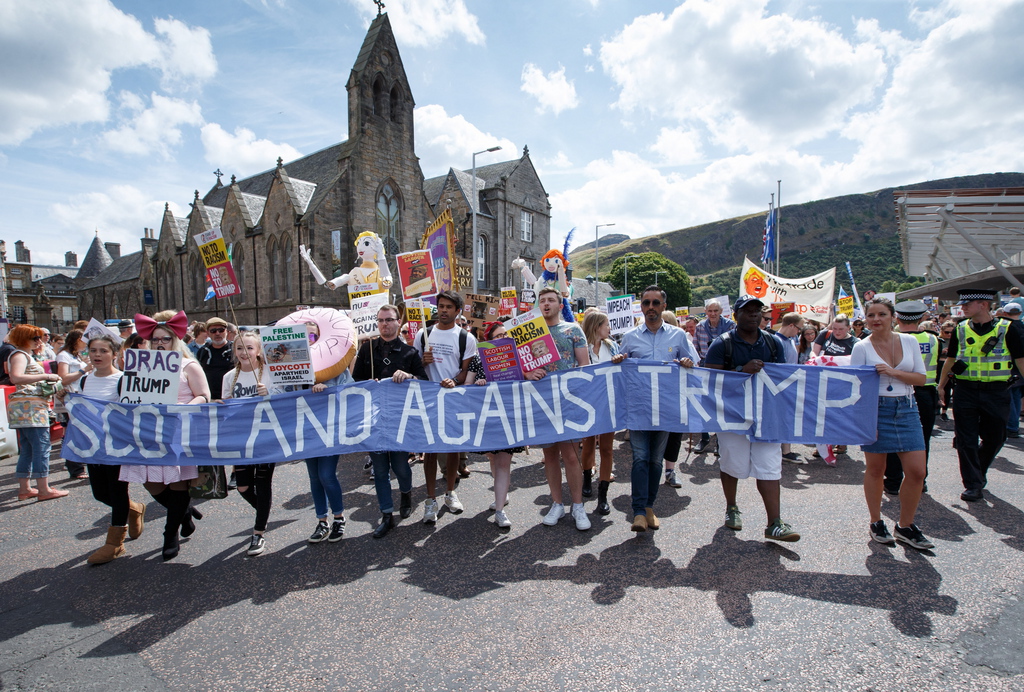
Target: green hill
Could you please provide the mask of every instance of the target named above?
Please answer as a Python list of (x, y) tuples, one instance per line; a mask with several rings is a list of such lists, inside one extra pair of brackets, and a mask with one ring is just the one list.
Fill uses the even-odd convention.
[[(849, 286), (843, 263), (851, 261), (859, 290), (880, 289), (883, 282), (922, 283), (905, 275), (899, 244), (893, 192), (897, 189), (950, 189), (1024, 186), (1024, 173), (994, 173), (929, 181), (861, 194), (848, 195), (794, 205), (784, 205), (781, 209), (781, 276), (795, 278), (815, 274), (834, 266), (838, 268), (837, 281)], [(628, 253), (657, 252), (682, 265), (691, 276), (695, 301), (715, 295), (737, 293), (739, 271), (744, 255), (755, 261), (761, 254), (765, 212), (625, 241), (606, 247), (603, 238), (600, 251), (600, 268), (610, 268), (614, 259)], [(571, 253), (574, 275), (582, 276), (593, 271), (594, 252), (592, 243)]]

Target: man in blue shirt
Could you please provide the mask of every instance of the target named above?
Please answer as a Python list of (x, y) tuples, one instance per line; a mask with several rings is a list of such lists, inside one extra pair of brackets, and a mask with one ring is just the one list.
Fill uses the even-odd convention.
[[(741, 513), (736, 503), (738, 479), (753, 477), (763, 500), (769, 524), (764, 532), (765, 538), (790, 542), (799, 540), (800, 536), (780, 518), (780, 486), (782, 462), (780, 443), (757, 442), (746, 435), (719, 431), (720, 475), (727, 506), (725, 526), (736, 531), (742, 528)], [(730, 369), (753, 375), (760, 372), (766, 362), (786, 363), (785, 349), (780, 339), (760, 329), (762, 302), (755, 297), (742, 295), (734, 305), (735, 329), (715, 339), (705, 355), (705, 366), (712, 369)], [(731, 354), (727, 347), (726, 338), (731, 343)]]
[[(698, 356), (684, 329), (663, 323), (662, 314), (667, 302), (667, 295), (659, 286), (648, 286), (641, 295), (641, 306), (645, 321), (625, 334), (621, 340), (620, 352), (629, 358), (665, 362), (669, 361), (692, 368)], [(661, 430), (630, 430), (630, 440), (633, 457), (631, 477), (632, 487), (632, 508), (634, 515), (631, 531), (643, 532), (648, 529), (657, 530), (661, 525), (653, 511), (662, 473), (662, 461), (669, 432)]]

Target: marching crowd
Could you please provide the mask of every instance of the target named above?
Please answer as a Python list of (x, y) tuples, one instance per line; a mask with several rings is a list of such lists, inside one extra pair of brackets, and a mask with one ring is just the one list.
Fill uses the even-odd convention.
[[(557, 347), (555, 360), (524, 375), (532, 381), (585, 365), (634, 359), (673, 362), (684, 368), (700, 367), (758, 373), (766, 363), (804, 364), (818, 356), (849, 356), (851, 364), (871, 366), (880, 374), (876, 441), (863, 447), (869, 536), (881, 544), (900, 542), (923, 551), (934, 547), (913, 521), (926, 482), (929, 442), (936, 417), (952, 409), (965, 502), (983, 499), (987, 470), (1007, 437), (1018, 437), (1021, 402), (1020, 373), (1024, 371), (1024, 328), (1020, 321), (1024, 300), (1014, 288), (1012, 302), (993, 314), (994, 292), (982, 289), (961, 291), (962, 319), (928, 319), (926, 305), (912, 300), (895, 305), (879, 296), (866, 303), (863, 318), (837, 317), (821, 331), (796, 313), (786, 314), (772, 330), (770, 309), (754, 296), (742, 296), (730, 307), (710, 301), (703, 321), (689, 316), (678, 325), (661, 288), (650, 285), (640, 296), (643, 322), (617, 339), (611, 338), (608, 317), (595, 309), (588, 310), (580, 324), (562, 319), (562, 295), (554, 289), (541, 289), (536, 303)], [(208, 404), (234, 398), (271, 396), (284, 390), (266, 384), (260, 337), (217, 317), (191, 325), (183, 312), (168, 311), (119, 323), (120, 337), (105, 333), (84, 341), (84, 321), (59, 340), (44, 329), (25, 324), (14, 326), (0, 350), (1, 383), (14, 386), (7, 408), (10, 427), (17, 430), (20, 450), (16, 468), (19, 500), (53, 500), (69, 494), (50, 485), (51, 418), (67, 423), (66, 392), (118, 401), (125, 347), (181, 352), (179, 404)], [(383, 305), (376, 314), (379, 337), (362, 342), (349, 368), (333, 379), (311, 386), (313, 394), (353, 381), (426, 379), (446, 388), (487, 384), (476, 343), (504, 337), (504, 322), (489, 322), (471, 332), (463, 328), (463, 299), (457, 292), (438, 293), (434, 324), (412, 334), (397, 305)], [(130, 484), (140, 484), (167, 510), (162, 553), (166, 561), (180, 553), (180, 537), (191, 536), (202, 516), (189, 491), (198, 475), (196, 466), (78, 464), (67, 460), (66, 470), (74, 479), (88, 478), (95, 498), (112, 510), (106, 542), (87, 559), (101, 565), (125, 554), (124, 540), (138, 538), (144, 530), (146, 505), (130, 498)], [(744, 518), (736, 500), (739, 481), (753, 478), (765, 508), (764, 537), (779, 541), (797, 541), (801, 536), (782, 517), (780, 485), (783, 463), (807, 463), (790, 445), (762, 442), (740, 433), (703, 434), (691, 449), (699, 454), (717, 449), (727, 528), (741, 531)], [(585, 439), (567, 439), (541, 447), (551, 504), (541, 523), (553, 527), (568, 514), (578, 531), (592, 527), (584, 502), (593, 497), (596, 466), (597, 514), (610, 515), (608, 496), (613, 477), (613, 432)], [(465, 511), (455, 489), (468, 474), (459, 453), (418, 455), (415, 450), (381, 450), (368, 455), (381, 517), (372, 536), (383, 538), (395, 527), (392, 475), (399, 485), (398, 516), (412, 515), (413, 465), (422, 459), (426, 495), (421, 522), (435, 524), (442, 504), (454, 516)], [(681, 487), (675, 469), (685, 434), (656, 430), (629, 430), (632, 532), (659, 530), (655, 506), (660, 486)], [(316, 519), (309, 543), (341, 541), (346, 525), (337, 454), (305, 460)], [(264, 553), (275, 466), (271, 463), (233, 467), (232, 485), (256, 513), (247, 555)], [(494, 486), (494, 523), (505, 530), (512, 525), (507, 510), (513, 457), (524, 447), (486, 450)], [(891, 533), (879, 514), (883, 492), (899, 498), (899, 517)], [(438, 497), (438, 468), (445, 488)], [(563, 480), (569, 486), (568, 504), (563, 496)], [(732, 308), (732, 319), (723, 316), (723, 306)]]

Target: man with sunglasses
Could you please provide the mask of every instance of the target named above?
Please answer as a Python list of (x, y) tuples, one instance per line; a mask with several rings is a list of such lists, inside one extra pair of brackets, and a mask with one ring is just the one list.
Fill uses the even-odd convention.
[(211, 400), (222, 399), (222, 384), (224, 375), (233, 369), (232, 351), (233, 343), (227, 338), (228, 322), (218, 317), (214, 317), (207, 321), (207, 330), (210, 336), (210, 341), (196, 351), (196, 359), (200, 364), (206, 376), (211, 392)]
[[(622, 338), (620, 352), (630, 358), (641, 360), (676, 363), (688, 368), (693, 366), (698, 359), (698, 355), (685, 330), (663, 322), (662, 314), (667, 302), (666, 293), (659, 286), (653, 285), (645, 288), (641, 296), (641, 307), (644, 317), (644, 323), (627, 332)], [(633, 523), (630, 529), (635, 532), (658, 529), (661, 525), (653, 510), (661, 479), (663, 458), (669, 432), (662, 430), (629, 430), (633, 459), (631, 475)]]

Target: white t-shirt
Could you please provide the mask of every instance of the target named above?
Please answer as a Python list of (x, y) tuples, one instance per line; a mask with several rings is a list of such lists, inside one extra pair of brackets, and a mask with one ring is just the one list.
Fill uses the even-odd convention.
[[(430, 330), (429, 342), (435, 362), (424, 367), (431, 382), (440, 382), (445, 379), (453, 378), (461, 371), (462, 363), (459, 358), (459, 333), (463, 331), (459, 326), (444, 331), (436, 326)], [(468, 360), (477, 354), (477, 342), (474, 336), (466, 332), (466, 347), (462, 356), (462, 360)], [(425, 330), (420, 330), (413, 342), (417, 353), (423, 358)]]
[(111, 375), (104, 377), (99, 376), (94, 373), (85, 376), (85, 382), (83, 394), (95, 398), (108, 401), (117, 401), (118, 397), (118, 385), (123, 373), (115, 369)]
[[(900, 362), (896, 365), (896, 370), (926, 374), (926, 370), (918, 341), (910, 334), (898, 334), (902, 346), (903, 356)], [(886, 362), (879, 357), (871, 343), (870, 338), (866, 338), (854, 345), (851, 357), (851, 365), (874, 365)], [(886, 397), (896, 397), (913, 395), (914, 389), (912, 385), (906, 384), (889, 376), (881, 375), (879, 383), (879, 396)]]
[[(56, 360), (58, 367), (61, 363), (68, 365), (68, 374), (72, 374), (84, 369), (84, 365), (80, 359), (74, 355), (62, 349), (57, 355)], [(63, 387), (70, 392), (79, 392), (78, 382), (81, 380), (75, 380)]]
[[(255, 372), (238, 371), (238, 380), (235, 381), (236, 370), (232, 369), (223, 376), (222, 385), (222, 398), (226, 399), (233, 398), (241, 398), (257, 396), (257, 380)], [(283, 392), (282, 387), (269, 385), (266, 381), (264, 381), (270, 395)], [(264, 372), (264, 380), (268, 377), (268, 373)]]

